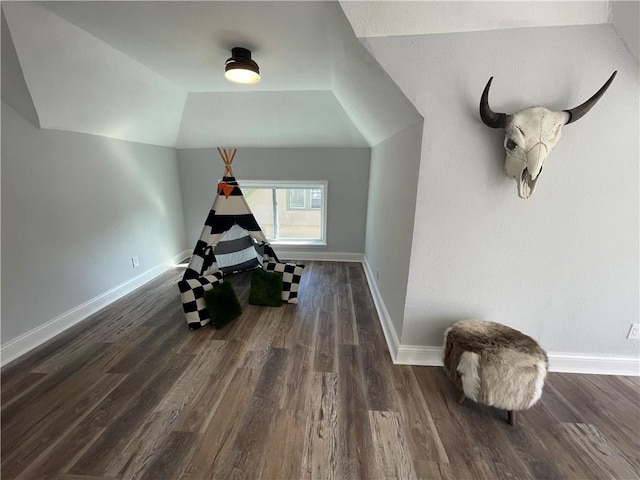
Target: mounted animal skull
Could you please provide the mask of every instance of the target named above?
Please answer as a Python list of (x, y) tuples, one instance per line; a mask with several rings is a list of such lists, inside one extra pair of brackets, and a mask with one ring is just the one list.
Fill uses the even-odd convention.
[(506, 152), (505, 167), (505, 172), (508, 177), (513, 178), (518, 182), (518, 196), (526, 200), (533, 194), (545, 160), (549, 153), (556, 145), (560, 139), (562, 126), (576, 121), (586, 114), (596, 103), (609, 87), (617, 72), (614, 72), (603, 86), (589, 100), (575, 108), (558, 112), (553, 111), (538, 106), (526, 108), (514, 114), (496, 113), (489, 107), (488, 96), (493, 77), (490, 78), (483, 92), (480, 103), (480, 115), (484, 123), (489, 127), (505, 129), (504, 147)]

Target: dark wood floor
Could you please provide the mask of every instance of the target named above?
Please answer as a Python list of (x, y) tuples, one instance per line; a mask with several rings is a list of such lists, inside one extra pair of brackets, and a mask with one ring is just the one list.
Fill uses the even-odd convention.
[(519, 415), (516, 427), (506, 424), (504, 412), (471, 403), (456, 404), (457, 392), (441, 368), (392, 365), (362, 268), (354, 263), (306, 262), (299, 304), (273, 308), (248, 305), (248, 274), (231, 278), (245, 311), (241, 317), (220, 331), (208, 326), (191, 332), (184, 321), (176, 286), (181, 270), (171, 271), (2, 370), (2, 479), (206, 479), (210, 478), (283, 479), (314, 478), (353, 479), (421, 478), (448, 479), (576, 479), (637, 479), (640, 466), (640, 385), (637, 378), (559, 374), (549, 374), (540, 403)]

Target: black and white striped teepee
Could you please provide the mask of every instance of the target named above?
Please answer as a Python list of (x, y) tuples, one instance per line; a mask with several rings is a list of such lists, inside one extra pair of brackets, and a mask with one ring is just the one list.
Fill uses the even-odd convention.
[(256, 220), (233, 174), (231, 166), (237, 150), (217, 150), (225, 163), (224, 178), (218, 183), (217, 194), (182, 280), (179, 285), (188, 326), (194, 329), (206, 324), (210, 321), (204, 300), (204, 292), (210, 289), (222, 280), (223, 274), (247, 270), (261, 267), (264, 261), (280, 262)]

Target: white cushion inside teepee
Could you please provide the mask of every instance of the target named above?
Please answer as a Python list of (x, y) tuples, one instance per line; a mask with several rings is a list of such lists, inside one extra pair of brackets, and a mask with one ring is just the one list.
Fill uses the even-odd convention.
[(215, 247), (214, 252), (218, 268), (225, 273), (229, 273), (248, 269), (261, 267), (263, 260), (262, 255), (257, 251), (255, 242), (246, 230), (236, 224), (226, 232)]

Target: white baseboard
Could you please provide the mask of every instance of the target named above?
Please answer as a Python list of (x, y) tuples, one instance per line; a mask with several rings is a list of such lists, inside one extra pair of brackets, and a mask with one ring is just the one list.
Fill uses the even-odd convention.
[[(191, 250), (186, 250), (142, 274), (80, 305), (0, 346), (0, 365), (3, 366), (59, 334), (174, 267), (178, 262), (191, 254)], [(278, 256), (283, 259), (355, 262), (362, 263), (391, 357), (394, 364), (424, 366), (442, 366), (442, 346), (401, 345), (379, 290), (370, 266), (365, 256), (359, 253), (305, 252), (293, 252), (279, 251)], [(591, 356), (567, 353), (548, 353), (550, 372), (611, 375), (640, 376), (640, 357), (618, 357), (599, 355)]]
[(278, 257), (283, 260), (316, 261), (356, 262), (357, 263), (362, 263), (364, 258), (363, 253), (341, 252), (307, 251), (282, 250), (272, 246)]
[(589, 356), (567, 353), (549, 353), (549, 371), (554, 372), (589, 374), (611, 375), (632, 376), (640, 376), (640, 357), (617, 357), (600, 355), (594, 356)]
[(3, 366), (9, 363), (95, 313), (150, 281), (172, 268), (181, 260), (192, 253), (188, 250), (180, 253), (153, 268), (130, 280), (101, 294), (94, 298), (21, 335), (8, 341), (0, 346), (0, 365)]
[(398, 356), (399, 344), (399, 340), (396, 332), (377, 285), (372, 269), (365, 255), (362, 262), (368, 283), (380, 321), (392, 360), (395, 364)]
[[(628, 357), (615, 357), (600, 355), (595, 356), (561, 353), (548, 353), (550, 372), (588, 374), (634, 376), (640, 376), (640, 358)], [(442, 347), (431, 347), (399, 345), (397, 357), (393, 360), (395, 364), (423, 366), (442, 366)]]
[[(430, 366), (442, 366), (442, 346), (421, 346), (400, 344), (398, 337), (379, 290), (372, 270), (365, 256), (362, 262), (369, 286), (393, 363), (401, 365)], [(631, 376), (640, 376), (640, 357), (617, 357), (601, 355), (585, 355), (566, 353), (548, 353), (550, 372)]]
[(405, 345), (400, 345), (398, 349), (398, 354), (393, 363), (403, 365), (428, 366), (443, 366), (442, 353), (442, 347), (429, 347)]

